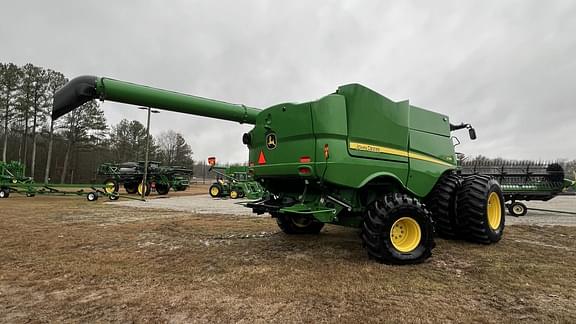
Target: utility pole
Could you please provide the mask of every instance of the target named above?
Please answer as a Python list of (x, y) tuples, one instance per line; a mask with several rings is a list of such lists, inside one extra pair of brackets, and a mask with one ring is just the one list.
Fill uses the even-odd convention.
[(147, 132), (146, 137), (145, 160), (143, 179), (141, 186), (142, 190), (141, 191), (141, 198), (144, 202), (145, 200), (145, 196), (148, 189), (147, 175), (148, 175), (149, 154), (150, 128), (150, 121), (151, 113), (159, 113), (159, 111), (157, 110), (152, 110), (151, 107), (139, 107), (139, 109), (146, 109), (147, 111), (147, 125), (146, 130)]

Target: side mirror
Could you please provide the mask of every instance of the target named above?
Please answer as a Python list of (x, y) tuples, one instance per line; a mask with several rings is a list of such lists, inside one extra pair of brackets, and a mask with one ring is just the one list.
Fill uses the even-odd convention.
[(471, 127), (469, 129), (469, 136), (471, 140), (476, 140), (477, 136), (476, 135), (475, 129)]

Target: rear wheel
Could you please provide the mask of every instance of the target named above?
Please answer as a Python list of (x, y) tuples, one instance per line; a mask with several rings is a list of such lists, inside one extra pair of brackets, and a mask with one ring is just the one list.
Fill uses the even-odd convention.
[(209, 189), (209, 193), (211, 197), (215, 198), (220, 197), (220, 196), (222, 192), (222, 188), (220, 184), (213, 184)]
[(118, 183), (115, 179), (111, 178), (108, 178), (104, 183), (104, 191), (109, 194), (113, 194), (112, 193), (118, 192), (119, 188), (119, 184)]
[(457, 193), (461, 184), (461, 177), (452, 173), (448, 173), (441, 177), (426, 200), (426, 206), (432, 214), (432, 217), (435, 222), (435, 228), (439, 236), (446, 238), (455, 238), (458, 233), (456, 206)]
[(170, 187), (168, 184), (164, 184), (156, 183), (156, 192), (160, 195), (164, 195), (168, 194)]
[(133, 194), (138, 192), (138, 183), (136, 182), (126, 182), (124, 185), (124, 187), (127, 193), (129, 194)]
[(458, 214), (462, 223), (461, 225), (463, 237), (470, 241), (484, 244), (488, 244), (498, 242), (502, 237), (505, 225), (505, 221), (504, 198), (499, 184), (496, 180), (484, 175), (473, 175), (464, 178), (458, 200)]
[(278, 213), (273, 215), (273, 217), (276, 217), (277, 224), (282, 231), (287, 234), (318, 234), (324, 226), (324, 223), (318, 222), (315, 218), (299, 215), (290, 215)]
[(409, 264), (420, 263), (431, 256), (431, 252), (435, 245), (433, 238), (433, 228), (430, 213), (417, 199), (404, 194), (395, 193), (387, 195), (371, 204), (366, 212), (362, 226), (362, 239), (370, 257), (380, 262), (395, 264)]
[(137, 190), (139, 195), (142, 196), (143, 191), (145, 196), (149, 196), (151, 188), (150, 184), (145, 184), (142, 182), (138, 184), (138, 186)]
[(527, 211), (527, 206), (524, 204), (520, 202), (513, 202), (513, 203), (509, 205), (508, 210), (511, 215), (517, 217), (526, 215)]

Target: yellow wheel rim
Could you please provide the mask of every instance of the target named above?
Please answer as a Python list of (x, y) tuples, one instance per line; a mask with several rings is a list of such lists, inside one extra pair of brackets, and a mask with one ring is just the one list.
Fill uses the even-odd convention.
[(230, 192), (230, 196), (232, 199), (236, 199), (238, 197), (238, 193), (236, 191), (232, 191)]
[(110, 181), (105, 183), (105, 188), (104, 188), (106, 193), (110, 194), (115, 192), (115, 183)]
[(403, 217), (395, 221), (390, 232), (390, 239), (394, 248), (401, 252), (410, 252), (417, 248), (420, 243), (421, 239), (421, 230), (419, 225), (413, 218), (409, 217)]
[(219, 195), (219, 191), (218, 187), (212, 187), (210, 190), (211, 195), (213, 196), (217, 196)]
[(492, 192), (489, 196), (488, 200), (487, 211), (488, 221), (489, 225), (492, 230), (496, 230), (500, 227), (502, 218), (501, 205), (500, 197), (496, 192)]
[(147, 186), (142, 183), (139, 183), (138, 188), (138, 192), (140, 195), (147, 190)]

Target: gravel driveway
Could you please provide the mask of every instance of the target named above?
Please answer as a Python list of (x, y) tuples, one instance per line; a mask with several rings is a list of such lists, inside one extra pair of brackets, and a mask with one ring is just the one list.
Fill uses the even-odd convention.
[[(238, 204), (249, 200), (237, 199), (214, 199), (207, 195), (155, 198), (144, 202), (132, 200), (121, 200), (110, 203), (124, 206), (142, 208), (164, 209), (197, 213), (200, 214), (225, 214), (255, 216), (250, 209)], [(529, 209), (527, 215), (520, 217), (507, 216), (506, 221), (508, 225), (522, 224), (531, 225), (553, 225), (576, 226), (576, 215), (529, 210), (532, 208), (564, 211), (576, 213), (576, 196), (559, 196), (547, 202), (536, 201), (530, 202), (525, 202)], [(261, 216), (268, 216), (267, 213)]]

